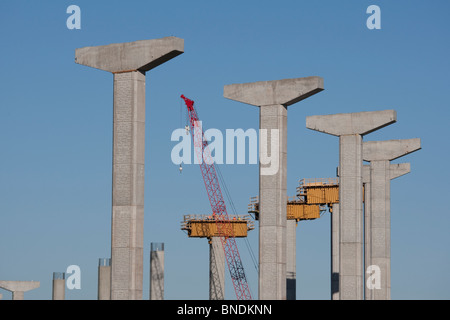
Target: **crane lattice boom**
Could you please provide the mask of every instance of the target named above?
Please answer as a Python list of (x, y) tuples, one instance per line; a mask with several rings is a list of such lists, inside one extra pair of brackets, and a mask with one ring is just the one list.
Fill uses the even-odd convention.
[(213, 214), (213, 217), (217, 224), (218, 233), (220, 237), (228, 267), (235, 291), (238, 300), (251, 300), (251, 293), (246, 278), (243, 266), (233, 233), (233, 229), (228, 216), (224, 199), (221, 190), (215, 168), (207, 142), (199, 125), (199, 119), (196, 111), (194, 107), (194, 101), (187, 98), (183, 95), (181, 96), (187, 107), (189, 118), (189, 123), (194, 143), (194, 149), (199, 163)]

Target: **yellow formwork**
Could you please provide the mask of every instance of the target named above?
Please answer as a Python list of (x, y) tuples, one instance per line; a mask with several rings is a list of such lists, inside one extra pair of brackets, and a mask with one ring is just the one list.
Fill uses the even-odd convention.
[(304, 199), (304, 203), (311, 204), (323, 205), (327, 204), (330, 205), (334, 203), (339, 203), (339, 186), (338, 179), (328, 178), (321, 178), (317, 179), (302, 179), (299, 184), (298, 191), (298, 196)]
[[(189, 237), (207, 238), (216, 237), (220, 237), (217, 226), (217, 222), (210, 216), (202, 215), (185, 215), (183, 223), (182, 221), (181, 229), (187, 231)], [(248, 215), (243, 216), (231, 216), (228, 222), (231, 224), (233, 237), (247, 237), (248, 231), (254, 229), (254, 224)]]
[[(303, 220), (312, 220), (320, 218), (321, 209), (320, 205), (310, 205), (302, 201), (295, 198), (291, 198), (287, 197), (287, 220), (296, 220), (297, 222)], [(259, 210), (259, 201), (258, 197), (252, 197), (249, 204), (248, 209), (248, 213), (254, 213), (256, 217), (256, 220), (258, 220)]]
[(321, 209), (319, 205), (309, 205), (304, 203), (296, 202), (288, 202), (287, 207), (287, 219), (290, 220), (296, 220), (297, 222), (303, 220), (313, 220), (319, 218), (320, 218), (320, 213)]

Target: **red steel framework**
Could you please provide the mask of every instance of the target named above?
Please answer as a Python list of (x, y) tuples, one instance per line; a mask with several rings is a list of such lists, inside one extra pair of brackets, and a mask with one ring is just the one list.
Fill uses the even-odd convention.
[(245, 274), (244, 269), (233, 233), (232, 226), (229, 219), (224, 199), (221, 190), (215, 168), (208, 145), (200, 125), (198, 116), (194, 106), (194, 101), (187, 98), (183, 95), (180, 95), (187, 107), (189, 118), (189, 124), (193, 139), (195, 152), (199, 163), (212, 211), (214, 220), (216, 221), (218, 230), (230, 274), (236, 295), (237, 300), (252, 300), (251, 295)]

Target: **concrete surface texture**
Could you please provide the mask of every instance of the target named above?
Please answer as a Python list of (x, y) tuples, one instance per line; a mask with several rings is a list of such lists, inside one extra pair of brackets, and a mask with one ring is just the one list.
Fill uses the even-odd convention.
[(56, 272), (53, 274), (52, 289), (52, 300), (65, 300), (65, 285), (66, 287), (65, 273)]
[(339, 242), (340, 244), (339, 237), (339, 203), (335, 203), (332, 205), (331, 220), (331, 255), (331, 300), (339, 300)]
[(183, 53), (185, 40), (173, 37), (161, 38), (163, 39), (148, 40), (77, 49), (75, 53), (75, 62), (80, 64), (114, 73), (114, 112), (113, 135), (113, 179), (111, 249), (111, 300), (141, 300), (143, 287), (143, 238), (144, 204), (145, 106), (145, 72)]
[(99, 259), (98, 274), (98, 300), (110, 300), (111, 294), (111, 260), (107, 258), (101, 258), (103, 259)]
[(209, 300), (225, 300), (225, 255), (223, 246), (220, 237), (212, 237), (209, 243), (209, 251), (210, 257), (209, 261), (210, 265), (209, 270)]
[(40, 282), (36, 281), (0, 281), (0, 288), (12, 292), (12, 300), (24, 300), (24, 292), (26, 292), (37, 288), (40, 286)]
[(286, 224), (286, 228), (287, 236), (286, 234), (287, 248), (286, 276), (286, 289), (287, 291), (286, 296), (287, 300), (296, 300), (296, 232), (297, 222), (294, 220), (287, 220)]
[(164, 253), (164, 249), (159, 250), (152, 250), (150, 253), (150, 287), (149, 300), (164, 300), (164, 260), (165, 256)]
[[(408, 139), (404, 140), (372, 141), (363, 143), (363, 159), (370, 162), (370, 185), (368, 199), (368, 209), (365, 214), (365, 230), (366, 234), (365, 253), (365, 300), (391, 300), (391, 283), (391, 258), (390, 254), (391, 248), (390, 195), (390, 186), (391, 180), (407, 173), (411, 170), (409, 163), (399, 164), (391, 164), (390, 161), (411, 153), (420, 149), (420, 139)], [(380, 275), (376, 278), (371, 275), (379, 270)], [(377, 271), (374, 271), (372, 266), (375, 266)]]
[(184, 52), (184, 40), (176, 37), (166, 37), (161, 39), (143, 40), (133, 42), (112, 44), (103, 46), (87, 47), (76, 49), (75, 56), (75, 62), (79, 64), (95, 68), (113, 73), (135, 71), (146, 72), (179, 55)]
[[(259, 198), (260, 204), (259, 227), (259, 288), (258, 295), (260, 300), (286, 300), (286, 224), (287, 152), (287, 106), (302, 100), (323, 90), (323, 79), (319, 77), (301, 78), (226, 85), (224, 89), (224, 97), (229, 99), (260, 107), (260, 130), (266, 132), (268, 144), (260, 141), (260, 151)], [(270, 164), (262, 164), (261, 160), (269, 154), (272, 158)]]
[(363, 300), (363, 218), (362, 205), (363, 201), (362, 188), (362, 171), (363, 167), (362, 146), (362, 136), (396, 122), (396, 113), (393, 109), (383, 111), (351, 113), (306, 117), (306, 124), (307, 128), (339, 137), (339, 239), (339, 299), (344, 300)]

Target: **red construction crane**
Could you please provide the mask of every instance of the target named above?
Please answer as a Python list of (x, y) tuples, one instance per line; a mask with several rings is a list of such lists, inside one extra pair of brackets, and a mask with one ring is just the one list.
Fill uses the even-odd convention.
[(188, 112), (190, 129), (192, 134), (194, 145), (194, 149), (199, 163), (213, 214), (214, 219), (216, 222), (228, 267), (235, 291), (238, 300), (251, 300), (251, 293), (246, 278), (243, 265), (239, 253), (235, 239), (233, 235), (233, 230), (228, 215), (224, 199), (221, 190), (215, 168), (208, 145), (208, 143), (204, 137), (203, 131), (199, 124), (199, 119), (196, 111), (194, 107), (194, 101), (187, 98), (183, 95), (180, 96), (185, 102)]

